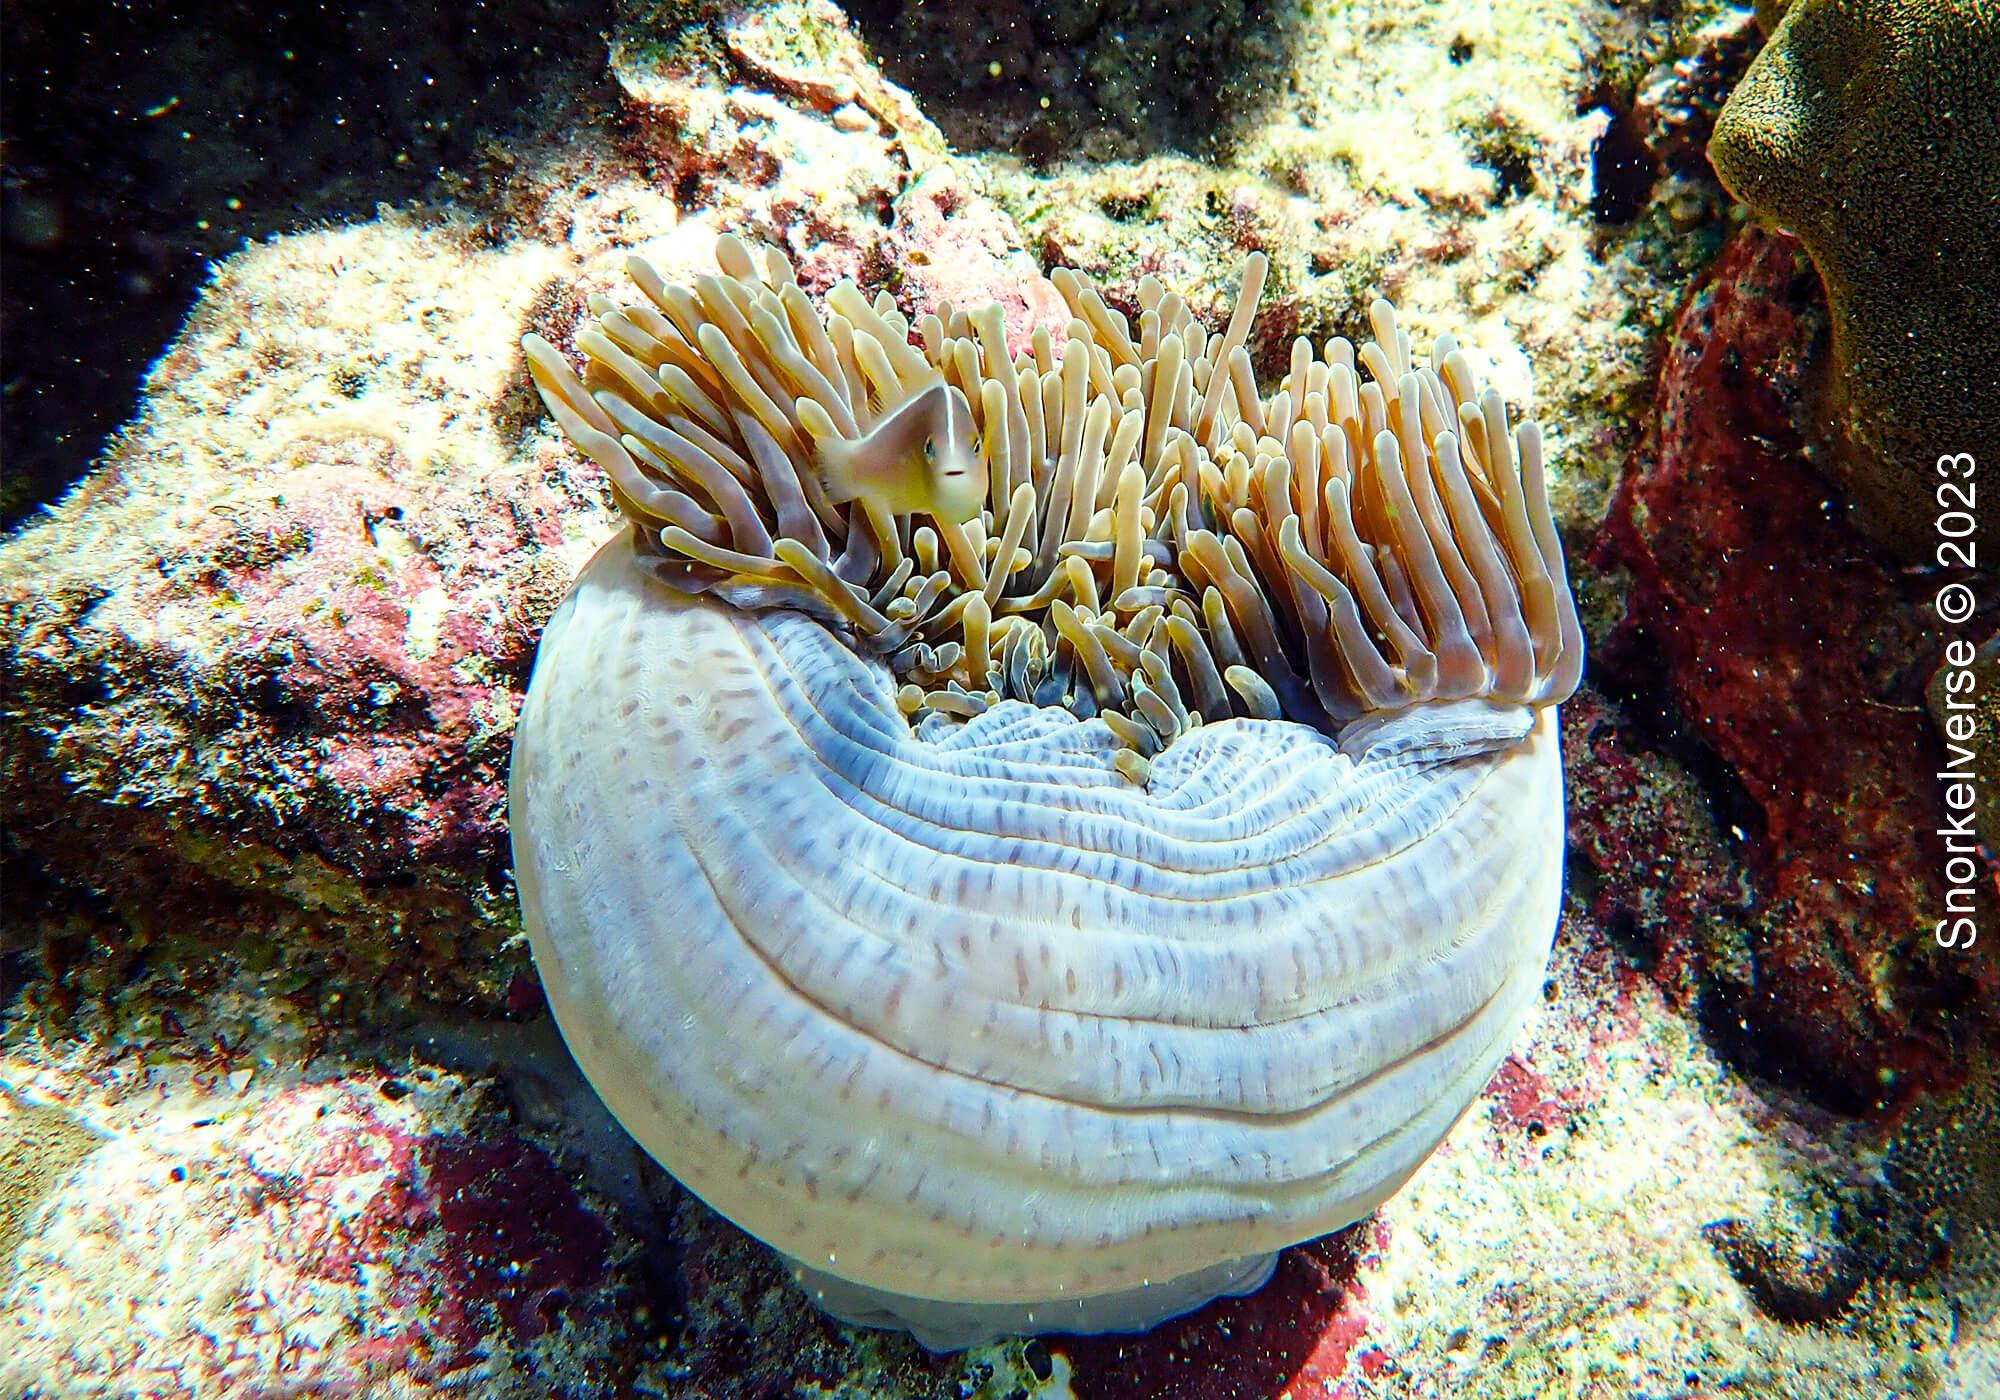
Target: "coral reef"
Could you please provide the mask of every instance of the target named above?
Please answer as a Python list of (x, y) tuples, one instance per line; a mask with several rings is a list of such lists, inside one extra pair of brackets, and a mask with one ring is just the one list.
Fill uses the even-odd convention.
[[(1830, 440), (1830, 456), (1861, 529), (1909, 560), (1931, 560), (1937, 543), (1934, 461), (1961, 450), (1989, 457), (2000, 438), (2000, 218), (2000, 166), (1992, 157), (2000, 142), (2000, 9), (1985, 0), (1795, 0), (1723, 109), (1708, 147), (1715, 169), (1735, 196), (1801, 239), (1826, 285), (1831, 337), (1829, 383), (1813, 417)], [(1987, 546), (2000, 536), (2000, 496), (1988, 489), (1976, 511)]]
[[(10, 334), (8, 358), (57, 346), (160, 345), (141, 314), (160, 265), (117, 201), (206, 218), (222, 263), (93, 479), (0, 546), (0, 1156), (25, 1113), (61, 1138), (44, 1174), (0, 1201), (16, 1227), (0, 1319), (9, 1392), (130, 1395), (133, 1356), (162, 1396), (227, 1366), (201, 1393), (281, 1391), (310, 1368), (365, 1393), (929, 1397), (1714, 1395), (1798, 1400), (1898, 1393), (1985, 1400), (2000, 1384), (1991, 1259), (1990, 961), (1930, 953), (1915, 918), (1936, 894), (1914, 811), (1933, 802), (1926, 692), (1937, 657), (1914, 587), (1832, 522), (1790, 424), (1809, 390), (1816, 278), (1783, 244), (1741, 239), (1682, 319), (1685, 288), (1728, 233), (1697, 147), (1745, 40), (1716, 4), (1295, 2), (1272, 14), (1283, 63), (1198, 160), (1120, 141), (1094, 157), (1032, 79), (990, 135), (1021, 153), (946, 147), (986, 138), (942, 90), (920, 105), (881, 74), (858, 32), (907, 74), (930, 67), (873, 8), (859, 31), (829, 4), (662, 2), (621, 12), (605, 84), (594, 25), (565, 10), (553, 70), (525, 65), (496, 95), (545, 94), (504, 143), (448, 106), (418, 110), (339, 228), (311, 227), (230, 251), (318, 190), (320, 137), (368, 124), (353, 100), (277, 122), (281, 158), (222, 214), (89, 153), (139, 140), (126, 154), (206, 162), (218, 127), (175, 123), (142, 52), (60, 34), (76, 131), (52, 159), (9, 125), (7, 316), (72, 254), (91, 251), (90, 295), (54, 298), (63, 335)], [(1540, 1023), (1408, 1189), (1359, 1231), (1284, 1255), (1272, 1288), (1141, 1339), (1004, 1343), (946, 1361), (820, 1319), (755, 1245), (640, 1160), (560, 1054), (518, 938), (496, 804), (518, 697), (546, 610), (615, 520), (603, 476), (542, 421), (512, 343), (525, 330), (563, 346), (634, 250), (675, 278), (700, 266), (723, 229), (783, 246), (814, 298), (848, 275), (911, 318), (980, 287), (1021, 308), (1009, 340), (1054, 310), (1040, 267), (1077, 264), (1128, 317), (1150, 272), (1218, 329), (1241, 256), (1268, 255), (1271, 336), (1249, 346), (1272, 384), (1293, 333), (1356, 335), (1378, 290), (1421, 342), (1457, 325), (1480, 375), (1547, 428), (1561, 522), (1587, 625), (1619, 662), (1564, 706), (1572, 881)], [(1006, 38), (1007, 4), (910, 9), (901, 24), (950, 26), (979, 72), (1031, 73), (1040, 48)], [(185, 71), (212, 73), (160, 7), (128, 20)], [(265, 86), (184, 92), (179, 110), (262, 112)], [(30, 371), (94, 414), (93, 364)], [(397, 148), (446, 167), (433, 184), (377, 179)], [(312, 1149), (324, 1124), (361, 1154), (326, 1177)], [(494, 67), (482, 28), (435, 77)], [(425, 1164), (456, 1170), (465, 1209), (447, 1212)], [(285, 1215), (314, 1224), (313, 1251), (282, 1251)], [(421, 105), (412, 70), (367, 73)], [(51, 1285), (21, 1308), (24, 1266)], [(372, 211), (422, 188), (422, 211)]]
[[(1860, 1252), (1865, 1243), (1839, 1222), (1876, 1189), (1870, 1142), (1839, 1122), (1802, 1120), (1751, 1093), (1621, 959), (1592, 914), (1572, 901), (1538, 1026), (1421, 1174), (1371, 1223), (1286, 1253), (1270, 1286), (1138, 1337), (1012, 1341), (941, 1359), (883, 1334), (843, 1330), (817, 1315), (762, 1250), (588, 1123), (590, 1093), (566, 1061), (525, 1050), (522, 1026), (495, 1026), (448, 1054), (489, 1068), (455, 1072), (436, 1059), (464, 1029), (418, 1039), (423, 1055), (342, 1039), (331, 1069), (299, 1081), (296, 1045), (247, 1025), (228, 1061), (197, 1060), (158, 1041), (131, 1056), (36, 1045), (11, 1020), (0, 1075), (13, 1093), (84, 1123), (101, 1143), (36, 1215), (16, 1259), (45, 1283), (30, 1305), (18, 1279), (0, 1307), (1, 1379), (55, 1396), (117, 1395), (128, 1357), (144, 1354), (164, 1395), (204, 1394), (209, 1384), (343, 1379), (426, 1394), (472, 1385), (490, 1395), (585, 1396), (653, 1392), (746, 1400), (810, 1385), (854, 1400), (1025, 1395), (1126, 1400), (1258, 1399), (1310, 1389), (1360, 1400), (1469, 1393), (1540, 1398), (1554, 1387), (1640, 1397), (1724, 1393), (1802, 1400), (1936, 1388), (1954, 1318), (1990, 1319), (1990, 1268), (1975, 1208), (1990, 1174), (1990, 1084), (1914, 1113), (1891, 1151), (1892, 1177), (1921, 1215), (1889, 1252), (1918, 1266), (1869, 1270), (1841, 1312), (1824, 1325), (1771, 1318), (1713, 1242), (1715, 1221), (1756, 1221), (1751, 1238)], [(175, 1350), (145, 1349), (151, 1328), (187, 1339)], [(1929, 1258), (1938, 1228), (1958, 1241), (1942, 1265)], [(107, 1254), (79, 1247), (91, 1230), (120, 1243)]]
[[(136, 932), (111, 956), (125, 971), (155, 955), (191, 974), (214, 959), (276, 972), (290, 992), (322, 979), (351, 995), (380, 990), (498, 1000), (512, 969), (491, 955), (509, 924), (503, 825), (505, 741), (540, 626), (565, 584), (564, 541), (589, 523), (564, 506), (594, 489), (495, 450), (519, 370), (510, 332), (562, 258), (528, 243), (503, 253), (466, 250), (444, 229), (391, 220), (372, 231), (333, 231), (262, 246), (217, 275), (182, 339), (151, 373), (148, 412), (123, 435), (106, 470), (5, 547), (0, 597), (11, 640), (3, 662), (9, 735), (0, 774), (12, 810), (8, 842), (54, 876), (93, 891)], [(183, 946), (193, 930), (216, 942), (205, 954)], [(438, 299), (439, 276), (460, 284), (450, 305)], [(358, 285), (349, 268), (365, 257), (371, 273)]]
[[(512, 936), (492, 805), (515, 693), (540, 616), (592, 535), (596, 472), (538, 443), (512, 453), (532, 401), (505, 386), (507, 364), (437, 349), (503, 342), (473, 324), (514, 314), (566, 344), (592, 290), (609, 289), (621, 248), (642, 244), (669, 276), (694, 268), (721, 225), (759, 234), (788, 249), (810, 293), (846, 276), (888, 280), (905, 316), (980, 282), (1022, 311), (1009, 342), (1056, 309), (1024, 250), (1055, 248), (1046, 232), (1066, 185), (1029, 211), (1045, 235), (1020, 232), (1007, 182), (992, 166), (953, 160), (910, 98), (885, 81), (830, 5), (738, 6), (670, 31), (620, 30), (612, 54), (630, 128), (616, 143), (590, 127), (511, 165), (478, 219), (390, 220), (253, 247), (226, 266), (182, 340), (156, 367), (152, 397), (89, 491), (9, 543), (4, 561), (10, 724), (5, 783), (19, 810), (51, 815), (10, 829), (11, 860), (57, 912), (34, 935), (77, 987), (115, 985), (186, 928), (221, 934), (238, 908), (286, 927), (285, 936), (235, 939), (232, 957), (300, 966), (274, 978), (352, 966), (330, 986), (348, 1005), (381, 989), (498, 1001), (521, 964), (462, 956)], [(1628, 264), (1555, 320), (1574, 275), (1520, 281), (1500, 265), (1560, 234), (1557, 265), (1585, 273), (1582, 202), (1562, 192), (1587, 176), (1590, 123), (1536, 107), (1550, 177), (1475, 221), (1357, 190), (1329, 196), (1321, 259), (1345, 329), (1358, 330), (1372, 269), (1421, 303), (1410, 328), (1424, 338), (1459, 318), (1455, 300), (1498, 279), (1516, 287), (1484, 309), (1466, 348), (1516, 404), (1530, 392), (1513, 326), (1539, 324), (1528, 343), (1558, 391), (1546, 427), (1568, 469), (1551, 482), (1557, 509), (1572, 517), (1616, 459), (1618, 397), (1633, 391), (1656, 285)], [(1295, 197), (1238, 173), (1164, 188), (1141, 262), (1107, 258), (1129, 297), (1147, 265), (1189, 286), (1190, 308), (1212, 320), (1245, 242), (1271, 244), (1276, 296), (1258, 352), (1265, 365), (1294, 329), (1331, 330), (1287, 286), (1306, 254), (1283, 236)], [(1551, 32), (1530, 28), (1493, 39), (1509, 63), (1558, 52)], [(319, 734), (311, 702), (322, 674), (339, 688), (340, 731)], [(325, 460), (342, 485), (306, 494), (291, 465)], [(1344, 81), (1363, 51), (1355, 36), (1321, 81)], [(265, 621), (256, 651), (238, 630), (240, 602)], [(1450, 127), (1438, 163), (1467, 160), (1464, 130)], [(1104, 201), (1153, 166), (1102, 175)], [(403, 485), (415, 466), (429, 467), (443, 489)], [(1375, 240), (1403, 249), (1387, 268), (1364, 246)], [(1413, 33), (1434, 39), (1445, 18), (1425, 12)], [(107, 912), (133, 932), (98, 936)], [(313, 1015), (347, 1015), (314, 992)], [(400, 448), (375, 432), (386, 423), (409, 438)], [(491, 544), (461, 552), (461, 529)], [(295, 778), (263, 787), (236, 774)], [(519, 236), (494, 243), (496, 217)], [(1087, 228), (1070, 241), (1098, 257)], [(343, 491), (367, 498), (350, 518)], [(148, 623), (157, 600), (172, 628)]]

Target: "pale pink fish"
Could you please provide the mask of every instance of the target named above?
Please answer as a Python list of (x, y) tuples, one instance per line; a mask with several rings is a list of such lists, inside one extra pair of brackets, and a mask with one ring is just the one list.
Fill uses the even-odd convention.
[(830, 499), (839, 502), (868, 496), (895, 514), (924, 513), (961, 523), (976, 516), (987, 499), (988, 472), (967, 398), (959, 388), (940, 383), (927, 387), (887, 415), (860, 438), (820, 437), (816, 440), (819, 467)]

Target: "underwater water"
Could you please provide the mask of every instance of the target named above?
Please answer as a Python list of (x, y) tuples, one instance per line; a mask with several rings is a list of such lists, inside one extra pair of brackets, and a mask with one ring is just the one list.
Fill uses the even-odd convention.
[(1990, 0), (1331, 2), (816, 0), (222, 7), (13, 5), (0, 28), (0, 1396), (1345, 1397), (2000, 1397), (2000, 880), (1996, 880), (2000, 550), (2000, 9)]

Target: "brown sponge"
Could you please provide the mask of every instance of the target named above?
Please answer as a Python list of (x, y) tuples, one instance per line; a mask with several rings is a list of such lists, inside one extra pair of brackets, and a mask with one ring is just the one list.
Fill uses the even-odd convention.
[(1830, 307), (1832, 364), (1818, 424), (1859, 525), (1908, 560), (1930, 559), (1936, 542), (1935, 460), (1944, 453), (1975, 453), (1982, 566), (2000, 547), (2000, 0), (1795, 0), (1721, 112), (1708, 151), (1716, 171), (1735, 198), (1800, 237), (1822, 277)]

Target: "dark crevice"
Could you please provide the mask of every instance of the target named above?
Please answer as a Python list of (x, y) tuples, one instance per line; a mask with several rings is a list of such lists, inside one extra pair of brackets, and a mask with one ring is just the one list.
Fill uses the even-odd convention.
[(1616, 633), (1592, 655), (1588, 664), (1589, 680), (1618, 705), (1626, 720), (1632, 737), (1640, 747), (1669, 757), (1686, 771), (1704, 797), (1711, 820), (1740, 856), (1743, 847), (1758, 845), (1765, 835), (1765, 814), (1727, 762), (1693, 731), (1670, 698), (1671, 681), (1666, 669), (1666, 649), (1654, 644), (1640, 628)]
[(1592, 147), (1592, 215), (1599, 223), (1613, 226), (1629, 224), (1646, 208), (1659, 172), (1656, 160), (1645, 144), (1644, 134), (1628, 103), (1608, 106), (1609, 122)]
[(533, 128), (546, 95), (589, 87), (588, 77), (557, 83), (550, 69), (601, 72), (609, 2), (578, 7), (537, 0), (505, 6), (268, 3), (81, 3), (63, 6), (15, 4), (0, 12), (0, 128), (6, 159), (0, 178), (0, 407), (0, 529), (13, 524), (71, 484), (98, 456), (109, 433), (133, 413), (145, 369), (175, 333), (212, 261), (270, 234), (374, 216), (380, 202), (480, 200), (490, 148)]
[(1832, 1111), (1851, 1117), (1863, 1117), (1879, 1110), (1881, 1104), (1855, 1087), (1865, 1078), (1858, 1063), (1840, 1064), (1805, 1055), (1794, 1037), (1770, 1033), (1774, 1009), (1756, 987), (1761, 978), (1754, 974), (1748, 986), (1704, 976), (1695, 1004), (1695, 1016), (1705, 1041), (1734, 1072), (1747, 1078), (1761, 1079)]
[(1044, 168), (1080, 155), (1095, 160), (1134, 159), (1163, 151), (1204, 156), (1223, 149), (1268, 97), (1267, 76), (1291, 71), (1290, 48), (1296, 41), (1279, 8), (1248, 0), (1166, 6), (1146, 0), (1101, 0), (1090, 4), (1035, 6), (1004, 0), (855, 0), (845, 6), (891, 79), (912, 91), (958, 150), (1008, 150)]

